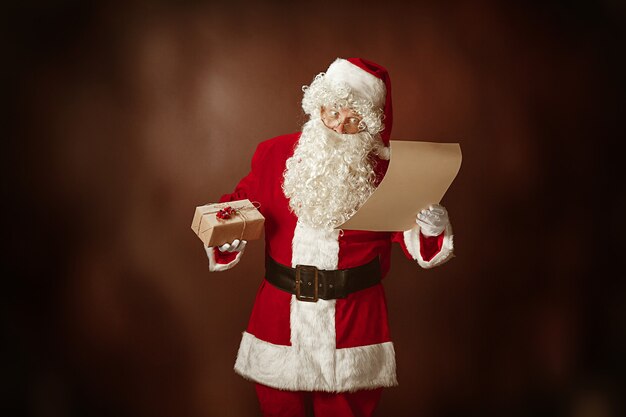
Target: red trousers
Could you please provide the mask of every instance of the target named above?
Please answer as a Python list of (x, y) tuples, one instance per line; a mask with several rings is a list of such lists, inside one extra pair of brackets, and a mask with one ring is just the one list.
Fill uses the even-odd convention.
[(382, 388), (352, 392), (332, 393), (323, 392), (283, 391), (256, 383), (256, 390), (263, 417), (370, 417), (374, 411), (381, 397)]

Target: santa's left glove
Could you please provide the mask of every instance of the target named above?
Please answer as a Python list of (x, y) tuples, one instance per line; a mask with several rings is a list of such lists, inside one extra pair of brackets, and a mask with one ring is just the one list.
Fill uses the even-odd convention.
[(416, 223), (420, 226), (421, 232), (424, 236), (438, 236), (443, 232), (449, 223), (448, 213), (444, 207), (438, 204), (431, 204), (428, 208), (420, 211), (417, 215)]
[(236, 239), (231, 243), (226, 243), (223, 245), (218, 247), (219, 251), (222, 252), (242, 252), (245, 248), (247, 241), (243, 240)]

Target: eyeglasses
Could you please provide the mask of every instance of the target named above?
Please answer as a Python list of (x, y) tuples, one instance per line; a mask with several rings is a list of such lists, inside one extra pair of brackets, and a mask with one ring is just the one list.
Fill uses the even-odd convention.
[(362, 121), (362, 119), (354, 115), (354, 110), (341, 108), (343, 109), (321, 107), (321, 118), (324, 124), (329, 128), (334, 130), (340, 126), (344, 128), (337, 133), (353, 134), (358, 133), (366, 129)]

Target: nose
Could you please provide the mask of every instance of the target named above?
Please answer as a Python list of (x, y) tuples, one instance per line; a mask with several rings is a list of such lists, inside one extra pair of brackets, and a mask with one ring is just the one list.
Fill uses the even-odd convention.
[(344, 125), (343, 120), (339, 125), (334, 128), (333, 130), (338, 133), (343, 134), (344, 129)]

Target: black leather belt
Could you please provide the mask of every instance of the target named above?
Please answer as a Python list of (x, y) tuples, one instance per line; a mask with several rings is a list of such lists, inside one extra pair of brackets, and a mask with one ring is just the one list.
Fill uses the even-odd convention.
[(378, 284), (381, 280), (381, 272), (378, 256), (366, 264), (353, 268), (338, 270), (319, 270), (315, 266), (299, 265), (293, 268), (277, 263), (270, 256), (266, 256), (266, 272), (265, 279), (278, 288), (296, 295), (297, 299), (301, 301), (317, 302), (320, 298), (326, 300), (344, 298), (349, 294)]

